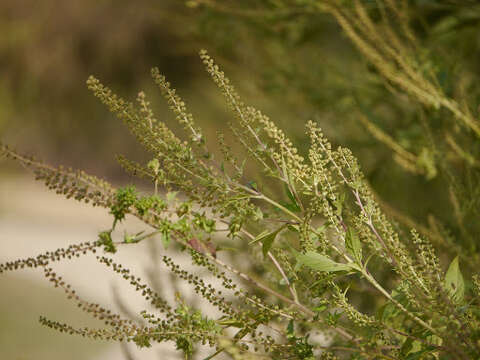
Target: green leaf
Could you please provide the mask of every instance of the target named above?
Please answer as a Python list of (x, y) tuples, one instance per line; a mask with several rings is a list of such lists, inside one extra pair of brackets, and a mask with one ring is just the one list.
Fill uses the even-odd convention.
[(155, 175), (158, 174), (160, 168), (160, 164), (158, 159), (155, 158), (148, 162), (147, 167), (151, 170), (152, 170)]
[(283, 230), (286, 226), (287, 225), (284, 225), (272, 232), (265, 231), (258, 235), (254, 240), (249, 243), (249, 245), (253, 244), (257, 242), (261, 242), (262, 244), (262, 251), (264, 256), (266, 256), (279, 232)]
[(168, 249), (168, 247), (170, 243), (170, 237), (169, 233), (165, 231), (161, 233), (161, 240), (164, 247), (164, 249)]
[(287, 227), (290, 231), (297, 233), (299, 232), (299, 227), (296, 225), (292, 225), (288, 224)]
[(266, 236), (272, 233), (267, 230), (265, 230), (255, 237), (255, 239), (249, 242), (249, 246), (250, 245), (254, 244), (260, 241)]
[(125, 231), (124, 234), (124, 243), (138, 243), (138, 242), (143, 239), (140, 236), (146, 231), (141, 231), (132, 236)]
[(124, 239), (124, 243), (130, 244), (128, 243), (137, 243), (139, 240), (136, 239), (135, 236), (132, 236), (126, 233), (125, 232)]
[(326, 304), (323, 304), (321, 305), (314, 308), (313, 307), (313, 311), (320, 313), (324, 311), (328, 308)]
[(406, 338), (400, 349), (400, 354), (404, 357), (410, 352), (411, 352), (415, 342), (416, 345), (419, 342), (417, 341), (416, 341), (412, 338)]
[(340, 317), (341, 317), (342, 313), (340, 312), (335, 312), (333, 313), (327, 313), (327, 316), (325, 320), (326, 320), (327, 324), (328, 324), (332, 326), (336, 326)]
[[(391, 320), (393, 321), (404, 314), (393, 302), (389, 301), (380, 307), (376, 316), (384, 322)], [(400, 288), (401, 284), (396, 288), (391, 291), (391, 296), (394, 300), (402, 305), (406, 308), (410, 307), (408, 299), (404, 293), (398, 290)]]
[(287, 335), (288, 337), (293, 336), (294, 336), (294, 324), (293, 320), (290, 320), (287, 326)]
[(317, 271), (324, 272), (328, 272), (349, 271), (354, 268), (348, 264), (338, 263), (321, 254), (311, 251), (309, 251), (304, 254), (300, 254), (300, 253), (296, 256), (298, 264), (305, 266)]
[(217, 320), (217, 323), (220, 325), (227, 327), (243, 328), (243, 324), (244, 325), (241, 321), (234, 318), (224, 318), (226, 319), (221, 319)]
[(324, 233), (326, 231), (330, 224), (327, 220), (325, 223), (324, 223), (316, 229), (316, 232), (319, 233)]
[(343, 193), (339, 195), (334, 203), (335, 207), (336, 207), (336, 211), (335, 211), (337, 216), (340, 217), (342, 216), (343, 205), (345, 201), (345, 193)]
[[(285, 190), (288, 197), (291, 203), (288, 205), (292, 208), (296, 210), (294, 211), (299, 211), (301, 210), (299, 205), (295, 197), (290, 190), (288, 185), (286, 183), (285, 186)], [(289, 210), (291, 210), (290, 208)]]
[(278, 232), (277, 232), (270, 234), (263, 239), (262, 242), (262, 251), (264, 256), (267, 256), (267, 254), (269, 251)]
[(386, 322), (391, 319), (395, 317), (400, 311), (396, 306), (389, 302), (385, 304), (378, 310), (378, 318), (382, 320), (380, 321)]
[(445, 276), (445, 285), (451, 296), (453, 300), (457, 303), (463, 302), (464, 298), (465, 286), (463, 277), (459, 267), (458, 255), (450, 264)]
[(298, 213), (302, 210), (294, 203), (284, 202), (280, 202), (280, 206), (281, 205), (290, 211), (294, 213)]
[(293, 212), (300, 212), (301, 210), (300, 206), (297, 201), (297, 200), (290, 190), (289, 185), (290, 184), (293, 188), (291, 177), (285, 162), (284, 158), (282, 156), (282, 169), (283, 173), (286, 177), (288, 182), (288, 184), (284, 184), (284, 187), (287, 195), (290, 201), (290, 203), (281, 203), (281, 205), (285, 207), (289, 210)]
[(345, 241), (346, 249), (349, 254), (352, 255), (358, 265), (362, 263), (362, 248), (361, 243), (358, 236), (354, 230), (350, 227), (349, 227), (346, 234)]
[(418, 351), (411, 353), (409, 353), (405, 360), (418, 360), (422, 359), (424, 354), (431, 352), (435, 348), (429, 347), (428, 348)]
[(114, 253), (117, 251), (115, 245), (111, 236), (111, 231), (113, 230), (107, 230), (109, 231), (104, 231), (99, 233), (99, 243), (104, 246), (104, 250), (105, 252)]
[(258, 192), (258, 186), (256, 182), (254, 181), (249, 181), (247, 184), (248, 187)]
[(284, 187), (287, 195), (291, 202), (296, 204), (296, 200), (294, 196), (290, 190), (287, 184), (284, 184)]

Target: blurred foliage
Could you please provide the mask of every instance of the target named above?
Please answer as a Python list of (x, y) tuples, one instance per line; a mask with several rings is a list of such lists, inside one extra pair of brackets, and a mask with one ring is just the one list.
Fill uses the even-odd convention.
[(99, 112), (99, 108), (83, 85), (90, 74), (99, 74), (114, 85), (121, 94), (128, 89), (141, 87), (153, 64), (161, 66), (164, 71), (181, 84), (194, 81), (193, 59), (199, 45), (194, 37), (190, 36), (190, 26), (185, 16), (186, 10), (182, 3), (150, 1), (137, 2), (123, 1), (50, 1), (40, 2), (27, 0), (21, 2), (4, 0), (0, 4), (0, 67), (2, 71), (0, 87), (0, 130), (8, 138), (32, 151), (60, 161), (91, 167), (93, 154), (100, 161), (95, 167), (103, 167), (102, 162), (111, 158), (109, 152), (132, 146), (132, 142), (115, 119)]
[[(301, 125), (309, 118), (319, 120), (328, 137), (338, 144), (347, 145), (360, 159), (369, 181), (378, 195), (391, 205), (390, 212), (409, 227), (416, 222), (428, 224), (429, 229), (442, 233), (450, 241), (456, 239), (472, 250), (477, 248), (475, 237), (478, 231), (475, 219), (479, 212), (477, 188), (479, 151), (478, 136), (449, 109), (426, 103), (385, 76), (376, 64), (352, 43), (328, 8), (332, 4), (339, 7), (362, 36), (362, 23), (356, 3), (363, 3), (372, 21), (371, 43), (374, 49), (382, 38), (406, 44), (403, 53), (437, 93), (457, 103), (460, 110), (475, 123), (478, 118), (480, 94), (478, 85), (480, 52), (479, 33), (480, 7), (476, 1), (408, 1), (363, 1), (243, 1), (199, 1), (188, 2), (203, 15), (199, 26), (217, 42), (217, 51), (221, 54), (248, 63), (249, 75), (266, 92), (278, 109), (283, 106), (297, 109), (297, 114), (272, 112), (289, 134), (296, 133), (298, 142), (303, 142)], [(383, 5), (394, 3), (403, 13), (384, 19)], [(389, 26), (401, 36), (396, 40)]]

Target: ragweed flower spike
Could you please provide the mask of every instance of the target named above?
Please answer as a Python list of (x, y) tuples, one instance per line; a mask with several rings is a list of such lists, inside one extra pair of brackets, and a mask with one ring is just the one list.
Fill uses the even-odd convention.
[[(185, 138), (176, 134), (162, 121), (157, 119), (144, 92), (138, 93), (136, 102), (125, 101), (92, 76), (87, 82), (89, 88), (109, 109), (119, 117), (148, 152), (150, 157), (146, 163), (137, 163), (119, 155), (118, 160), (131, 174), (151, 180), (152, 191), (139, 191), (132, 185), (115, 188), (107, 182), (80, 171), (52, 167), (1, 145), (0, 153), (32, 169), (37, 177), (58, 193), (105, 208), (112, 216), (112, 224), (98, 235), (98, 240), (0, 264), (0, 273), (30, 267), (43, 269), (45, 277), (81, 309), (104, 322), (104, 328), (81, 328), (41, 316), (40, 323), (55, 330), (94, 339), (129, 342), (139, 347), (148, 347), (163, 342), (171, 342), (190, 360), (200, 345), (211, 347), (209, 360), (222, 353), (236, 359), (344, 359), (346, 355), (361, 359), (475, 359), (480, 357), (479, 281), (464, 278), (460, 256), (453, 259), (444, 267), (429, 239), (412, 230), (410, 235), (404, 233), (381, 209), (363, 175), (358, 162), (349, 149), (332, 146), (316, 122), (310, 121), (305, 128), (311, 145), (306, 156), (302, 156), (287, 135), (262, 112), (244, 103), (226, 76), (206, 52), (202, 50), (200, 57), (237, 120), (230, 129), (249, 155), (245, 161), (254, 161), (265, 171), (251, 179), (244, 175), (245, 164), (235, 157), (221, 134), (217, 137), (222, 147), (220, 157), (211, 156), (206, 139), (183, 101), (157, 68), (152, 70), (152, 75), (174, 116), (188, 134)], [(101, 252), (95, 259), (129, 283), (147, 302), (146, 309), (130, 318), (112, 312), (105, 306), (82, 299), (53, 268), (56, 262)], [(148, 240), (152, 244), (160, 240), (162, 246), (151, 245), (155, 266), (150, 275), (151, 283), (140, 278), (114, 259), (117, 248), (131, 246)], [(182, 287), (158, 285), (158, 272), (167, 270), (176, 281), (189, 284), (205, 306), (197, 307), (178, 291), (174, 297), (167, 293)], [(431, 90), (426, 79), (417, 76), (416, 67), (398, 62), (395, 66), (411, 72), (407, 82), (393, 79), (412, 91), (424, 93)], [(126, 231), (120, 239), (114, 229), (128, 216), (137, 217), (145, 227), (144, 231), (133, 233)], [(180, 265), (175, 256), (183, 250), (191, 258), (192, 266)], [(361, 25), (371, 26), (359, 3), (354, 1)], [(344, 28), (354, 31), (344, 14), (339, 12)], [(409, 154), (396, 147), (396, 152), (413, 161)], [(380, 55), (393, 59), (396, 53), (386, 51)], [(442, 105), (439, 92), (432, 92), (435, 99)], [(381, 71), (390, 71), (393, 65), (389, 63)], [(322, 334), (322, 340), (315, 339), (315, 334)], [(169, 249), (169, 256), (159, 252)]]

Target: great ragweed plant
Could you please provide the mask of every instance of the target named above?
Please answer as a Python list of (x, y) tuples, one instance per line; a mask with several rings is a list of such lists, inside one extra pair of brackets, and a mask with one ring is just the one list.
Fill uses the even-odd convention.
[[(184, 141), (156, 118), (144, 93), (140, 92), (135, 103), (120, 98), (93, 76), (87, 80), (88, 89), (124, 122), (153, 159), (144, 165), (118, 156), (119, 163), (131, 174), (150, 179), (153, 187), (151, 194), (141, 194), (133, 185), (116, 189), (107, 182), (80, 171), (52, 167), (2, 145), (2, 154), (32, 169), (39, 180), (58, 193), (108, 209), (113, 218), (112, 226), (99, 234), (97, 241), (77, 245), (0, 265), (0, 273), (26, 267), (42, 268), (46, 278), (59, 288), (83, 310), (105, 322), (103, 329), (84, 328), (41, 317), (41, 324), (63, 332), (97, 339), (132, 342), (142, 348), (160, 342), (173, 341), (186, 358), (192, 358), (199, 344), (212, 347), (210, 359), (224, 353), (234, 359), (336, 359), (474, 359), (480, 356), (480, 319), (478, 276), (470, 282), (463, 278), (458, 259), (453, 259), (445, 272), (431, 243), (414, 230), (408, 237), (383, 213), (351, 152), (343, 147), (334, 148), (313, 120), (305, 126), (311, 149), (302, 156), (287, 135), (260, 111), (244, 103), (228, 79), (206, 52), (202, 50), (200, 57), (237, 120), (230, 128), (245, 150), (245, 156), (235, 156), (220, 133), (217, 140), (223, 147), (220, 155), (209, 151), (207, 140), (183, 101), (156, 68), (151, 75), (187, 135)], [(164, 246), (188, 252), (193, 266), (205, 269), (222, 284), (216, 287), (190, 269), (183, 269), (173, 258), (163, 255), (161, 260), (175, 277), (190, 284), (194, 292), (217, 310), (216, 315), (190, 305), (177, 293), (174, 303), (114, 260), (117, 246), (130, 246), (154, 237), (160, 238)], [(51, 268), (56, 261), (95, 253), (98, 261), (121, 276), (143, 295), (150, 306), (135, 319), (126, 318), (103, 307), (84, 300)], [(146, 231), (117, 239), (113, 234), (114, 227), (128, 215), (138, 217), (145, 225)], [(245, 165), (254, 161), (264, 170), (254, 182), (245, 177)], [(261, 179), (281, 184), (285, 194), (273, 193), (260, 183)], [(233, 260), (230, 251), (242, 257), (243, 263)], [(367, 306), (361, 302), (362, 297), (371, 299)], [(163, 196), (159, 189), (168, 191)]]

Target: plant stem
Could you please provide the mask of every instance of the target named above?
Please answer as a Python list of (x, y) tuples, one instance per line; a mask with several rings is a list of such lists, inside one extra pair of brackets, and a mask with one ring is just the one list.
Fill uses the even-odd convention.
[(362, 270), (362, 273), (365, 278), (378, 290), (389, 300), (403, 312), (412, 319), (420, 325), (434, 334), (440, 337), (442, 335), (435, 330), (435, 329), (418, 317), (409, 311), (400, 303), (391, 296), (373, 277), (367, 270)]

